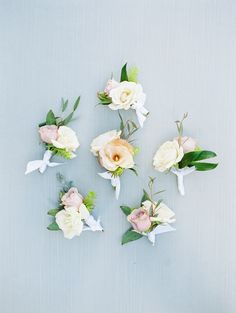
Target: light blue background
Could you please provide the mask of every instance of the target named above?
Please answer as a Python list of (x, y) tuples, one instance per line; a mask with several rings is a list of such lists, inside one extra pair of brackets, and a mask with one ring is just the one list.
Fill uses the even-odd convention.
[[(1, 163), (0, 270), (1, 277), (0, 304), (0, 313), (212, 313), (234, 313), (236, 309), (236, 264), (235, 241), (236, 232), (235, 185), (235, 170), (231, 167), (235, 164), (236, 44), (236, 2), (227, 0), (178, 0), (128, 0), (111, 1), (105, 0), (39, 0), (0, 0), (0, 104)], [(92, 188), (98, 193), (96, 214), (101, 216), (105, 230), (104, 234), (84, 233), (82, 237), (66, 241), (60, 233), (51, 233), (45, 229), (50, 219), (45, 213), (55, 205), (59, 188), (55, 175), (58, 169), (51, 169), (43, 175), (36, 173), (24, 177), (25, 163), (42, 155), (42, 147), (38, 144), (37, 123), (43, 120), (48, 109), (59, 110), (61, 96), (68, 98), (72, 102), (80, 93), (82, 97), (77, 120), (71, 125), (78, 133), (81, 145), (77, 158), (60, 168), (61, 172), (76, 182), (83, 193)], [(142, 152), (137, 158), (139, 173), (138, 179), (130, 172), (122, 176), (122, 192), (119, 202), (115, 200), (110, 185), (95, 174), (101, 169), (89, 150), (89, 144), (96, 135), (117, 127), (119, 122), (116, 113), (102, 107), (97, 107), (96, 92), (103, 88), (112, 71), (117, 78), (120, 68), (127, 60), (130, 65), (138, 65), (140, 69), (139, 79), (147, 95), (146, 105), (151, 112), (144, 129), (135, 135)], [(177, 194), (175, 178), (171, 175), (159, 174), (153, 170), (151, 163), (156, 148), (164, 141), (176, 135), (175, 122), (186, 110), (190, 113), (185, 125), (186, 134), (194, 136), (202, 147), (218, 152), (219, 168), (211, 172), (193, 174), (186, 179), (187, 196), (183, 198)], [(142, 186), (146, 186), (148, 175), (158, 175), (158, 189), (167, 189), (163, 196), (166, 202), (177, 214), (176, 232), (160, 236), (154, 248), (146, 239), (121, 247), (120, 242), (121, 235), (128, 227), (128, 223), (119, 208), (120, 204), (137, 205), (141, 196)]]

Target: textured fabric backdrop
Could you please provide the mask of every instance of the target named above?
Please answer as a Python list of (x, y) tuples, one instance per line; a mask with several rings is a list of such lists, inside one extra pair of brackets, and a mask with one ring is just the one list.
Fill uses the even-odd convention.
[[(0, 309), (2, 313), (208, 313), (234, 313), (236, 309), (236, 256), (234, 239), (236, 235), (235, 179), (232, 167), (235, 161), (236, 45), (236, 2), (227, 0), (179, 0), (118, 1), (98, 0), (0, 0), (0, 32), (1, 160), (0, 272), (1, 276)], [(46, 228), (50, 218), (46, 215), (47, 210), (55, 206), (59, 187), (55, 176), (58, 169), (51, 169), (43, 175), (36, 173), (24, 177), (25, 166), (27, 161), (40, 157), (43, 151), (37, 135), (37, 123), (43, 120), (48, 109), (59, 110), (61, 96), (68, 98), (72, 102), (80, 93), (82, 97), (77, 120), (70, 124), (78, 133), (81, 144), (78, 157), (60, 168), (61, 172), (76, 182), (83, 193), (93, 188), (98, 194), (95, 214), (101, 216), (105, 230), (103, 234), (86, 233), (70, 241), (63, 238), (62, 233), (50, 233)], [(103, 132), (118, 127), (119, 121), (116, 113), (97, 105), (96, 92), (103, 88), (112, 71), (118, 76), (121, 67), (127, 60), (130, 65), (138, 65), (140, 70), (139, 80), (142, 84), (147, 95), (146, 105), (151, 113), (143, 129), (135, 136), (142, 151), (137, 158), (139, 177), (128, 171), (122, 178), (122, 193), (118, 203), (115, 199), (109, 183), (95, 174), (101, 170), (89, 150), (89, 145), (93, 137)], [(195, 173), (186, 178), (186, 195), (183, 199), (177, 192), (175, 176), (156, 173), (151, 166), (154, 151), (164, 141), (176, 135), (175, 121), (186, 111), (190, 113), (185, 125), (186, 133), (197, 138), (202, 147), (218, 152), (220, 166), (213, 172)], [(175, 212), (177, 217), (176, 232), (160, 236), (155, 248), (145, 239), (124, 246), (120, 245), (121, 235), (129, 226), (118, 206), (122, 204), (136, 205), (147, 182), (147, 175), (158, 176), (158, 189), (167, 189), (163, 196), (166, 202)]]

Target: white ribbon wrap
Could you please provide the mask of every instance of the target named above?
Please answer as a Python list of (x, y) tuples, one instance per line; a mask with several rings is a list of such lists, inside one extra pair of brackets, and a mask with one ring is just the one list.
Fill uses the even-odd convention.
[(100, 218), (97, 219), (99, 220), (95, 220), (93, 216), (90, 213), (89, 215), (85, 220), (85, 222), (87, 226), (84, 226), (83, 231), (89, 230), (92, 231), (103, 231), (103, 228), (100, 223)]
[(175, 231), (176, 229), (172, 227), (172, 226), (167, 223), (165, 224), (161, 224), (156, 226), (150, 233), (146, 234), (145, 234), (148, 238), (150, 242), (151, 242), (154, 247), (155, 244), (155, 239), (156, 235), (157, 235), (167, 232)]
[(25, 174), (26, 175), (36, 170), (39, 170), (40, 173), (44, 173), (47, 167), (54, 167), (62, 164), (64, 163), (60, 163), (50, 162), (50, 160), (52, 156), (52, 151), (48, 150), (45, 151), (45, 152), (42, 160), (36, 160), (28, 162), (27, 165), (26, 169)]
[(179, 193), (183, 196), (185, 195), (184, 180), (184, 176), (185, 176), (195, 171), (197, 169), (194, 166), (192, 167), (187, 167), (180, 169), (173, 168), (172, 167), (171, 172), (177, 176), (177, 181)]
[(144, 106), (144, 103), (143, 102), (139, 102), (137, 103), (136, 103), (132, 105), (132, 110), (133, 108), (136, 112), (136, 113), (138, 120), (139, 123), (141, 128), (143, 128), (143, 125), (146, 119), (149, 112)]
[(98, 175), (105, 179), (107, 179), (111, 181), (111, 185), (115, 188), (116, 199), (118, 200), (120, 192), (120, 177), (118, 176), (114, 177), (111, 173), (106, 171), (107, 172), (99, 173), (98, 174)]

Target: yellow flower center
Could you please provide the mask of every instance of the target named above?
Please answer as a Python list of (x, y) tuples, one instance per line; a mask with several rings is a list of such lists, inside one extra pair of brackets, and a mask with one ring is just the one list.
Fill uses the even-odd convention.
[(113, 160), (116, 162), (119, 161), (120, 157), (117, 153), (116, 155), (113, 156)]

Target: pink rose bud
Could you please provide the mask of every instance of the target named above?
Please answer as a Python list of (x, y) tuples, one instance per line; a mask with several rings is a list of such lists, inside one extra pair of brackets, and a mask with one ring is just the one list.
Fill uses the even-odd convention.
[[(184, 136), (182, 137), (181, 138), (180, 143), (183, 149), (184, 153), (190, 152), (195, 150), (196, 149), (196, 145), (197, 145), (195, 140), (193, 138), (185, 136)], [(177, 137), (174, 139), (178, 141), (180, 139)]]
[(109, 79), (111, 80), (108, 80), (107, 84), (104, 90), (104, 93), (108, 95), (109, 95), (109, 94), (111, 90), (112, 89), (118, 86), (119, 84), (118, 82), (113, 79)]
[(66, 208), (69, 207), (74, 207), (79, 209), (83, 201), (83, 198), (81, 194), (79, 194), (77, 188), (73, 187), (71, 188), (70, 188), (68, 192), (64, 194), (62, 198), (61, 199), (62, 203)]
[(39, 132), (41, 139), (43, 142), (51, 144), (52, 142), (52, 140), (57, 140), (58, 136), (58, 127), (55, 125), (46, 125), (39, 128)]
[(132, 225), (134, 229), (135, 230), (139, 232), (143, 232), (148, 230), (150, 228), (151, 224), (151, 222), (148, 211), (144, 208), (141, 207), (141, 208), (133, 210), (129, 216), (127, 218), (128, 220)]

